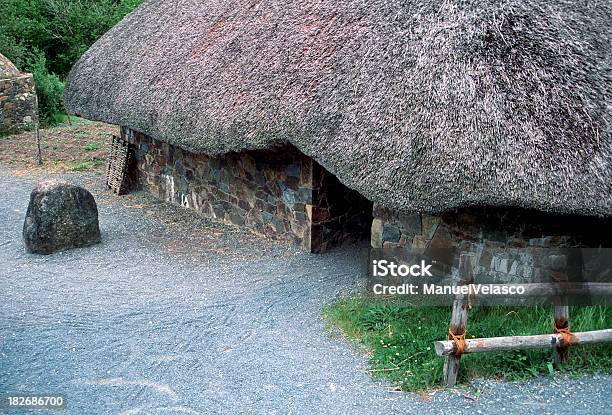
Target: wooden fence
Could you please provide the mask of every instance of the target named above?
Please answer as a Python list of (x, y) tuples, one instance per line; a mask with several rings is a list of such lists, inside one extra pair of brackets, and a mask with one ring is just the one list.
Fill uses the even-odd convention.
[[(448, 386), (454, 386), (458, 375), (461, 356), (466, 353), (475, 353), (510, 350), (542, 348), (551, 348), (555, 350), (555, 361), (558, 363), (566, 360), (568, 348), (580, 344), (586, 344), (606, 342), (612, 342), (612, 329), (574, 333), (570, 331), (569, 318), (569, 307), (563, 303), (562, 296), (557, 300), (554, 309), (554, 320), (553, 333), (549, 334), (528, 336), (514, 336), (487, 338), (465, 339), (466, 332), (468, 312), (471, 307), (470, 302), (473, 294), (459, 294), (454, 299), (448, 336), (448, 340), (434, 342), (436, 353), (440, 356), (445, 356), (444, 375), (444, 383)], [(585, 283), (575, 284), (567, 283), (562, 285), (565, 294), (574, 294), (582, 292), (590, 292), (599, 295), (612, 295), (612, 284), (606, 283)], [(476, 260), (475, 253), (462, 253), (460, 257), (458, 285), (469, 285), (474, 283), (474, 272)], [(533, 284), (523, 284), (526, 295), (547, 295), (556, 294), (559, 285), (550, 283), (535, 283)]]

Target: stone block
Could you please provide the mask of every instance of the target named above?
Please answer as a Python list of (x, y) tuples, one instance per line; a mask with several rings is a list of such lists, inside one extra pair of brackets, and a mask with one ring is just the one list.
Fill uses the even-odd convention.
[(298, 190), (298, 200), (303, 203), (308, 204), (312, 204), (313, 202), (313, 193), (312, 189), (305, 187), (300, 187)]
[(65, 249), (88, 246), (98, 243), (101, 239), (98, 220), (98, 210), (93, 196), (86, 189), (64, 181), (49, 180), (38, 184), (31, 194), (23, 229), (23, 234), (26, 250), (31, 253), (48, 254)]
[(566, 269), (567, 267), (567, 255), (558, 254), (556, 255), (550, 255), (548, 261), (548, 263), (551, 269), (555, 271), (562, 271)]
[(412, 249), (418, 252), (422, 253), (428, 248), (429, 242), (423, 235), (417, 235), (413, 238), (412, 243)]
[(311, 221), (313, 220), (313, 207), (311, 204), (307, 204), (306, 206), (305, 204), (305, 210), (308, 220)]
[(282, 199), (285, 204), (289, 207), (293, 207), (296, 201), (295, 194), (296, 193), (292, 190), (287, 188), (288, 189), (284, 189), (282, 196)]
[(230, 210), (226, 213), (226, 219), (230, 222), (235, 225), (241, 226), (245, 224), (245, 222), (246, 212), (242, 209), (236, 206), (232, 206)]
[(393, 210), (385, 208), (379, 205), (375, 204), (373, 206), (373, 217), (381, 220), (385, 222), (394, 222), (395, 220), (395, 216)]
[(480, 256), (479, 261), (479, 265), (487, 269), (491, 269), (492, 254), (489, 249), (483, 248), (483, 250)]
[(416, 213), (417, 214), (398, 214), (397, 218), (402, 232), (402, 234), (408, 235), (411, 237), (421, 234), (422, 230), (421, 222), (421, 218), (420, 214)]
[(372, 220), (371, 231), (371, 246), (374, 248), (383, 248), (383, 237), (382, 239), (383, 231), (383, 224), (382, 219), (376, 218)]
[(440, 222), (439, 217), (423, 214), (421, 218), (422, 226), (422, 234), (425, 239), (432, 239), (437, 229)]
[[(430, 243), (430, 247), (437, 249), (449, 249), (453, 247), (453, 241), (452, 236), (447, 228), (443, 226), (437, 226), (436, 224), (436, 229), (434, 233)], [(427, 235), (422, 235), (428, 240)], [(432, 224), (430, 223), (428, 226)]]
[(305, 225), (307, 224), (307, 218), (304, 212), (294, 212), (294, 217), (296, 221), (300, 224)]
[(401, 234), (399, 227), (393, 224), (384, 223), (383, 227), (382, 236), (382, 242), (390, 242), (399, 243), (400, 238)]
[(301, 171), (300, 164), (299, 162), (294, 162), (289, 165), (285, 168), (285, 172), (288, 177), (299, 179)]
[(495, 271), (505, 274), (508, 274), (509, 270), (509, 260), (506, 258), (499, 258), (496, 265)]
[(286, 227), (283, 221), (277, 217), (273, 217), (271, 221), (270, 220), (270, 224), (275, 233), (280, 234), (285, 232), (286, 231)]

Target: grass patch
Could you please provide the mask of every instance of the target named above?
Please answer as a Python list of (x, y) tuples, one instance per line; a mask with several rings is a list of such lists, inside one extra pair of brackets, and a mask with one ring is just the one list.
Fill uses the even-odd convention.
[[(387, 379), (404, 390), (417, 391), (441, 386), (444, 359), (435, 354), (433, 342), (446, 338), (451, 312), (450, 307), (428, 307), (410, 308), (389, 303), (368, 301), (361, 298), (346, 298), (324, 308), (323, 313), (327, 321), (340, 329), (345, 336), (366, 348), (370, 357), (371, 372), (373, 376)], [(464, 355), (461, 361), (460, 382), (479, 377), (520, 380), (543, 374), (552, 374), (552, 349), (541, 349)], [(552, 307), (516, 308), (499, 307), (495, 308), (473, 308), (468, 319), (468, 338), (542, 334), (551, 332), (552, 322)], [(565, 373), (578, 374), (597, 372), (612, 373), (612, 346), (608, 344), (576, 346), (570, 350), (570, 359), (561, 369)], [(570, 308), (572, 331), (583, 331), (603, 329), (612, 327), (612, 308), (596, 306)]]
[(72, 165), (70, 169), (70, 170), (75, 171), (85, 171), (94, 169), (104, 164), (104, 160), (94, 160), (92, 161), (87, 161), (77, 162)]
[(100, 149), (101, 147), (101, 143), (97, 142), (91, 142), (93, 143), (88, 143), (88, 144), (84, 146), (84, 150), (89, 152), (90, 151), (96, 151)]

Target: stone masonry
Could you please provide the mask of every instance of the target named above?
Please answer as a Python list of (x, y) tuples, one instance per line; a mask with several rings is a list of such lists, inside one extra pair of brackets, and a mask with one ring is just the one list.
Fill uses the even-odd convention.
[(289, 237), (311, 252), (322, 252), (346, 240), (356, 239), (368, 234), (371, 223), (371, 203), (360, 195), (344, 186), (331, 174), (313, 160), (289, 145), (270, 150), (247, 151), (214, 157), (202, 154), (196, 154), (154, 139), (131, 129), (122, 126), (122, 136), (134, 146), (136, 164), (134, 180), (138, 187), (146, 189), (164, 200), (193, 209), (209, 217), (231, 224), (248, 227), (258, 233), (276, 237)]
[(34, 82), (32, 74), (23, 73), (18, 70), (7, 58), (0, 54), (0, 134), (8, 134), (26, 130), (30, 130), (36, 127), (38, 120), (38, 115), (37, 100)]
[(552, 254), (565, 248), (580, 247), (612, 247), (612, 224), (610, 220), (577, 216), (559, 215), (536, 211), (511, 208), (465, 208), (434, 215), (416, 213), (406, 214), (375, 206), (373, 212), (373, 220), (371, 232), (371, 244), (373, 248), (394, 247), (405, 247), (421, 253), (438, 249), (454, 253), (454, 257), (450, 259), (457, 268), (459, 252), (474, 252), (479, 260), (475, 274), (488, 277), (500, 283), (515, 281), (539, 281), (542, 270), (551, 268), (550, 258), (556, 255), (539, 256), (537, 252), (546, 252)]

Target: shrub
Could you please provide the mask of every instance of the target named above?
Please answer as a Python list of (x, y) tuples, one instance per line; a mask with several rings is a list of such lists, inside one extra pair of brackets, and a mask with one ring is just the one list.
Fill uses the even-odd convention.
[(64, 80), (72, 66), (89, 47), (104, 33), (143, 1), (141, 0), (0, 0), (0, 52), (8, 58), (20, 69), (34, 74), (38, 96), (41, 121), (47, 124), (54, 124), (63, 120), (62, 90)]
[(64, 110), (63, 105), (63, 98), (64, 84), (57, 75), (49, 73), (46, 66), (46, 59), (44, 55), (40, 53), (31, 68), (34, 78), (38, 100), (39, 112), (42, 124), (49, 125), (54, 125), (60, 123), (63, 119)]

